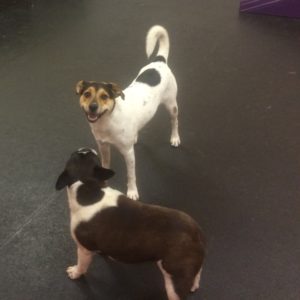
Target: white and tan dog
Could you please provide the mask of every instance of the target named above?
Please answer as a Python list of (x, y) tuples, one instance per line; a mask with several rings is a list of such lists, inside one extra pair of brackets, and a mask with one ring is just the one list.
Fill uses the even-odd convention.
[(76, 86), (76, 91), (80, 96), (80, 104), (84, 111), (90, 124), (92, 132), (98, 144), (101, 155), (102, 163), (103, 167), (109, 168), (110, 164), (110, 144), (115, 145), (120, 152), (124, 156), (127, 168), (128, 187), (127, 196), (132, 199), (136, 200), (139, 196), (136, 184), (134, 144), (138, 141), (138, 132), (154, 115), (159, 105), (164, 104), (170, 114), (172, 129), (170, 142), (172, 146), (177, 147), (180, 143), (180, 138), (178, 132), (178, 108), (176, 99), (177, 93), (177, 84), (174, 76), (167, 64), (169, 49), (169, 39), (167, 31), (161, 26), (156, 25), (151, 28), (148, 33), (146, 39), (146, 51), (148, 58), (153, 53), (156, 43), (159, 43), (158, 51), (152, 62), (141, 69), (138, 75), (128, 87), (123, 91), (114, 83), (83, 81), (78, 82)]

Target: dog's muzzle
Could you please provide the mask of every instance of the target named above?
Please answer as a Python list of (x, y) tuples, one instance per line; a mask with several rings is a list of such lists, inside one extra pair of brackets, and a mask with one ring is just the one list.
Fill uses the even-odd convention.
[(85, 111), (87, 118), (90, 123), (94, 123), (95, 122), (103, 116), (108, 110), (107, 109), (102, 112), (100, 113), (87, 112)]

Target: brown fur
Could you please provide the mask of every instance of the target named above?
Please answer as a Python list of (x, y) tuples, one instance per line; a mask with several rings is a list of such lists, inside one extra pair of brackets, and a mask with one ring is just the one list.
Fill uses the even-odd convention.
[[(82, 94), (80, 97), (80, 105), (87, 113), (89, 110), (89, 106), (92, 102), (96, 102), (101, 109), (102, 111), (106, 109), (110, 111), (113, 109), (114, 105), (114, 98), (111, 98), (108, 93), (104, 88), (100, 87), (98, 89), (94, 88), (96, 87), (90, 86), (82, 92)], [(86, 93), (89, 93), (89, 96), (86, 96)]]
[(118, 206), (106, 208), (94, 216), (90, 221), (79, 224), (75, 231), (76, 238), (84, 247), (91, 251), (100, 251), (101, 254), (109, 256), (117, 260), (128, 263), (136, 263), (146, 261), (157, 261), (161, 260), (163, 268), (171, 275), (176, 292), (182, 300), (189, 294), (195, 277), (202, 265), (204, 258), (205, 239), (198, 225), (191, 217), (184, 213), (176, 210), (153, 205), (149, 205), (131, 200), (124, 196), (120, 196), (118, 200)]
[[(111, 112), (114, 110), (116, 98), (120, 96), (123, 100), (125, 97), (121, 89), (117, 84), (113, 83), (108, 83), (102, 82), (98, 83), (94, 81), (86, 81), (81, 80), (77, 84), (75, 89), (77, 94), (81, 96), (79, 100), (81, 108), (83, 109), (87, 117), (89, 122), (95, 122), (99, 118), (106, 112)], [(94, 108), (96, 104), (96, 109), (92, 110), (91, 104)]]

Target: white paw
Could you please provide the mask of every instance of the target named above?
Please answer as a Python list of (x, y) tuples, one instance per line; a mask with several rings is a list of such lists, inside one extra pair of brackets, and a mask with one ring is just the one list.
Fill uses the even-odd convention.
[(78, 271), (78, 267), (75, 265), (76, 266), (71, 266), (67, 268), (66, 272), (68, 273), (69, 278), (74, 280), (75, 279), (79, 278), (82, 274), (82, 273)]
[(202, 269), (201, 268), (200, 270), (195, 277), (193, 285), (191, 289), (191, 292), (195, 292), (198, 288), (199, 290), (200, 284), (201, 273)]
[(199, 284), (195, 284), (195, 286), (194, 284), (190, 291), (193, 293), (194, 292), (198, 289), (199, 289)]
[(171, 146), (176, 147), (178, 147), (180, 144), (180, 137), (178, 136), (174, 136), (176, 137), (171, 137), (170, 144), (171, 142)]
[(127, 197), (133, 200), (137, 200), (139, 199), (139, 195), (137, 190), (133, 189), (128, 189), (127, 193)]

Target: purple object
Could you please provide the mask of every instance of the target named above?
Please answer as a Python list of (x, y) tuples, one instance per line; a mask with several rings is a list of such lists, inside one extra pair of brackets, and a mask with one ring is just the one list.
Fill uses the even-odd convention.
[(241, 0), (240, 5), (240, 12), (253, 13), (268, 14), (275, 15), (292, 17), (296, 18), (300, 18), (300, 0)]

